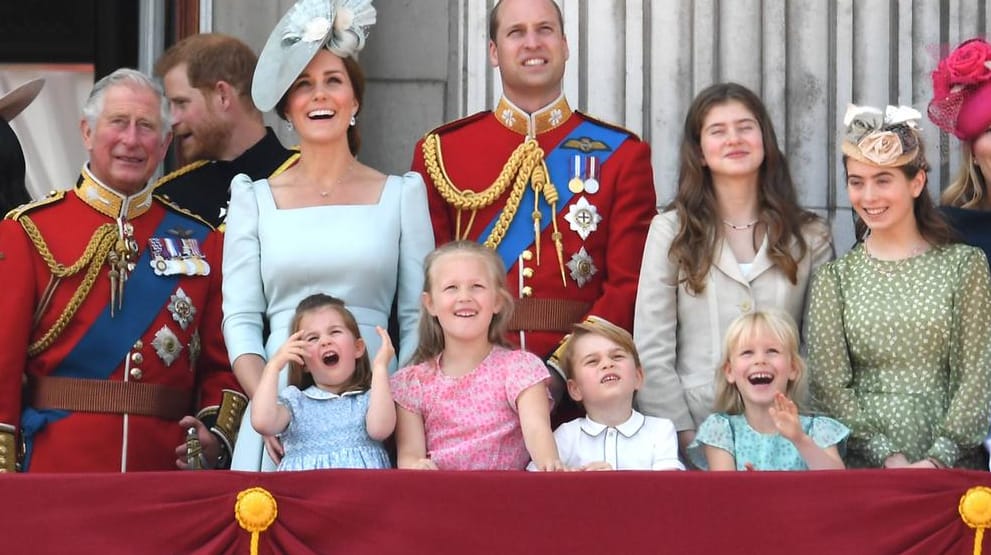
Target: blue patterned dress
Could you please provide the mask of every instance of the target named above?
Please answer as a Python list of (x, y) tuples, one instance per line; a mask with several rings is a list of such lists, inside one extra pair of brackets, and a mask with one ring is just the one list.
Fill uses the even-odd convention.
[(391, 463), (382, 443), (369, 437), (366, 428), (366, 418), (371, 391), (349, 392), (339, 395), (312, 386), (302, 391), (294, 386), (289, 386), (280, 394), (279, 403), (287, 407), (292, 415), (290, 425), (279, 435), (286, 452), (277, 470), (308, 470), (332, 468), (391, 468)]
[[(750, 463), (757, 470), (808, 470), (808, 466), (792, 442), (778, 433), (766, 434), (755, 431), (742, 414), (713, 413), (700, 425), (695, 441), (688, 447), (688, 456), (698, 468), (709, 470), (704, 451), (704, 444), (724, 450), (734, 455), (737, 470), (746, 470), (746, 464)], [(825, 448), (835, 445), (842, 448), (842, 443), (849, 434), (849, 429), (834, 419), (822, 416), (812, 416), (800, 415), (799, 419), (803, 430), (818, 446)]]

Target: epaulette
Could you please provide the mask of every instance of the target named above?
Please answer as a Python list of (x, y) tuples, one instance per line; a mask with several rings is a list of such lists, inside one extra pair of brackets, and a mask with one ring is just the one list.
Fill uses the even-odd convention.
[(154, 188), (156, 189), (168, 182), (178, 178), (211, 162), (208, 160), (198, 160), (175, 170), (156, 181)]
[(26, 213), (45, 206), (61, 201), (65, 196), (67, 190), (52, 190), (46, 197), (38, 200), (21, 205), (12, 209), (5, 215), (4, 219), (9, 219), (16, 220)]
[(583, 118), (604, 127), (627, 134), (638, 141), (642, 139), (634, 132), (620, 125), (602, 120), (598, 118), (589, 115), (583, 112), (575, 110), (579, 115)]
[(293, 152), (281, 165), (268, 176), (269, 179), (276, 177), (282, 173), (290, 167), (297, 162), (300, 157), (298, 146), (291, 149)]
[(217, 229), (213, 225), (196, 214), (179, 206), (172, 201), (167, 196), (156, 193), (152, 195), (154, 199), (160, 202), (167, 208), (173, 211), (188, 217), (202, 224), (211, 230)]
[(457, 129), (481, 119), (491, 114), (491, 111), (482, 111), (448, 123), (443, 124), (431, 130), (424, 135), (437, 134), (442, 134)]

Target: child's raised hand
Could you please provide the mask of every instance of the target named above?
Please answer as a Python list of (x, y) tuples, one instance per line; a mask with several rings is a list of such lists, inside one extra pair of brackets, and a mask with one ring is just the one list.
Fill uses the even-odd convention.
[(268, 364), (278, 369), (283, 368), (287, 363), (294, 362), (302, 366), (304, 365), (303, 357), (305, 353), (306, 343), (302, 338), (305, 332), (304, 330), (299, 330), (288, 337), (269, 361)]
[(381, 340), (381, 346), (376, 354), (372, 363), (372, 368), (373, 372), (377, 369), (383, 369), (387, 370), (390, 362), (395, 354), (395, 350), (392, 344), (391, 339), (386, 330), (380, 326), (376, 326), (376, 330)]
[(804, 434), (799, 420), (797, 407), (795, 403), (782, 393), (778, 392), (775, 396), (774, 401), (774, 406), (769, 408), (770, 415), (774, 422), (775, 426), (781, 435), (793, 442), (797, 440)]

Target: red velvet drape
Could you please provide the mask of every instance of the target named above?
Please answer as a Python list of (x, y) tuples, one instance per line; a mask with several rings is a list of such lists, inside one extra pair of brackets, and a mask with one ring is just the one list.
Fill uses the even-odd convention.
[(772, 473), (616, 472), (537, 474), (501, 472), (422, 472), (392, 471), (319, 471), (292, 473), (192, 472), (74, 475), (0, 475), (0, 553), (205, 553), (249, 553), (250, 536), (233, 518), (237, 493), (249, 487), (265, 487), (278, 501), (278, 520), (260, 536), (260, 553), (432, 553), (599, 553), (920, 554), (972, 554), (974, 533), (958, 516), (958, 501), (971, 486), (991, 484), (991, 475), (983, 472), (911, 470)]

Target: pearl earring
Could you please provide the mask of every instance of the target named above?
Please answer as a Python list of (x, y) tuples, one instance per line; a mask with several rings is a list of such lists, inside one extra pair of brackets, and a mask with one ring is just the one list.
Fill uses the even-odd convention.
[(356, 119), (355, 115), (352, 115), (350, 121), (350, 126), (352, 126), (352, 127), (356, 125)]
[(292, 124), (291, 120), (286, 119), (286, 126), (287, 128), (290, 132), (294, 130), (293, 124)]

